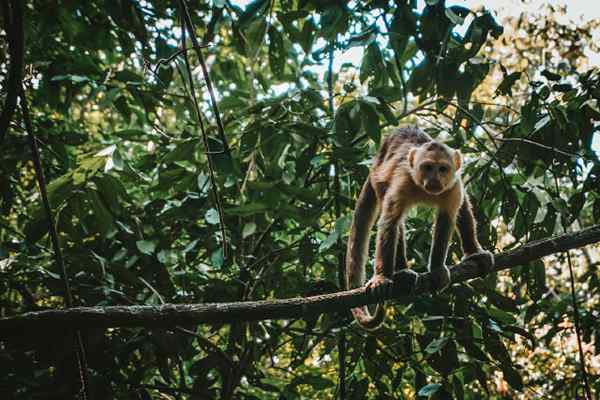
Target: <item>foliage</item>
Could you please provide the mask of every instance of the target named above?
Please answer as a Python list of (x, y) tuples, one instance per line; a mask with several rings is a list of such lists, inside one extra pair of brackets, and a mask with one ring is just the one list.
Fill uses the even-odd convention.
[[(191, 17), (203, 44), (231, 152), (224, 151), (200, 69), (192, 69), (210, 149), (205, 149), (195, 113), (183, 56), (175, 54), (181, 45), (181, 10), (164, 1), (33, 1), (25, 9), (25, 82), (48, 181), (48, 192), (77, 304), (89, 306), (235, 301), (292, 297), (339, 290), (339, 271), (353, 204), (381, 136), (397, 123), (419, 123), (466, 154), (464, 176), (475, 204), (484, 248), (507, 248), (600, 220), (600, 161), (591, 146), (599, 117), (599, 71), (537, 67), (500, 69), (494, 51), (484, 49), (504, 32), (492, 14), (430, 0), (418, 11), (414, 1), (337, 2), (318, 0), (255, 0), (243, 8), (226, 1), (189, 2)], [(264, 323), (83, 332), (94, 398), (159, 398), (159, 392), (170, 398), (333, 398), (338, 391), (338, 334), (346, 337), (347, 390), (350, 398), (396, 398), (421, 396), (464, 399), (545, 396), (570, 399), (582, 388), (574, 351), (560, 376), (536, 374), (553, 336), (572, 329), (568, 280), (561, 278), (563, 255), (551, 270), (540, 261), (499, 276), (455, 286), (443, 295), (419, 298), (411, 307), (394, 309), (389, 322), (378, 334), (366, 334), (350, 323), (349, 315), (327, 315), (317, 320), (269, 321)], [(30, 154), (19, 111), (0, 151), (0, 311), (3, 316), (64, 305), (60, 273), (52, 258), (45, 217), (37, 193)], [(22, 338), (3, 344), (0, 386), (11, 398), (66, 398), (79, 388), (72, 337), (25, 332)], [(588, 251), (586, 258), (576, 257), (583, 341), (596, 344), (588, 356), (599, 354), (600, 330), (596, 322), (599, 292), (598, 255)], [(420, 272), (427, 264), (431, 213), (424, 209), (408, 216), (408, 256)], [(333, 70), (335, 115), (328, 106), (327, 65), (331, 47), (336, 58), (353, 46), (365, 49), (361, 65), (345, 64)], [(224, 258), (218, 210), (209, 179), (208, 156), (213, 159), (218, 193), (223, 204), (230, 257)], [(499, 69), (505, 78), (495, 84), (498, 104), (478, 94)], [(9, 60), (4, 46), (0, 49), (0, 71), (4, 80)], [(188, 52), (192, 68), (200, 64), (194, 52)], [(451, 259), (460, 259), (459, 246), (453, 244)]]

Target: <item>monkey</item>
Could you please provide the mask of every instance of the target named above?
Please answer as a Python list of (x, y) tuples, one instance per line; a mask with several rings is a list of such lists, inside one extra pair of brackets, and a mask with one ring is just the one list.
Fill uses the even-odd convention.
[[(445, 264), (450, 240), (456, 226), (461, 238), (464, 260), (474, 258), (478, 265), (488, 272), (493, 268), (493, 254), (483, 250), (477, 238), (476, 225), (469, 198), (465, 192), (460, 175), (462, 160), (461, 152), (433, 139), (417, 127), (404, 127), (385, 137), (375, 157), (370, 173), (363, 186), (355, 206), (346, 253), (346, 284), (348, 289), (365, 285), (365, 267), (368, 256), (370, 233), (378, 214), (374, 274), (366, 284), (366, 290), (376, 292), (390, 288), (392, 282), (411, 282), (406, 288), (415, 287), (419, 274), (407, 267), (404, 227), (404, 217), (409, 209), (419, 204), (437, 208), (437, 213), (432, 233), (432, 240), (428, 265), (434, 292), (441, 292), (451, 284), (450, 270)], [(384, 304), (378, 304), (372, 316), (366, 306), (351, 309), (352, 313), (360, 326), (368, 330), (376, 330), (385, 318)]]

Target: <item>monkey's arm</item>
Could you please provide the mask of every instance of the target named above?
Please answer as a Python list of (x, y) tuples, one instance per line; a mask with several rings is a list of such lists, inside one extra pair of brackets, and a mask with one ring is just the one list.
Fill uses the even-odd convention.
[(398, 233), (400, 217), (402, 210), (398, 205), (393, 206), (387, 199), (383, 202), (382, 211), (377, 227), (376, 249), (375, 256), (375, 269), (373, 277), (368, 281), (366, 285), (369, 290), (374, 290), (380, 286), (391, 288), (391, 284), (383, 285), (385, 283), (391, 283), (392, 276), (394, 272), (396, 260), (396, 253), (398, 242)]
[(449, 212), (443, 209), (439, 209), (437, 215), (432, 240), (428, 269), (431, 274), (433, 282), (433, 288), (437, 291), (442, 291), (451, 283), (450, 276), (450, 272), (445, 263), (447, 256), (449, 242), (451, 238), (455, 223), (455, 217)]
[(457, 219), (457, 226), (461, 239), (464, 256), (463, 260), (467, 260), (471, 259), (475, 261), (486, 273), (492, 271), (494, 264), (493, 254), (484, 250), (478, 242), (476, 224), (471, 205), (468, 195), (465, 193), (462, 205), (460, 207)]

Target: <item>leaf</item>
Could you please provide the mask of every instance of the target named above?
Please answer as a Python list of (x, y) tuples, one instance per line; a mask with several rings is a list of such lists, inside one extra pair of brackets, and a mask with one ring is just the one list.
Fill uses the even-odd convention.
[(340, 5), (335, 5), (327, 8), (325, 12), (321, 14), (321, 19), (320, 23), (321, 31), (321, 35), (328, 41), (334, 38), (337, 34), (346, 32), (348, 25), (348, 21), (350, 16), (347, 8), (340, 3)]
[(502, 365), (501, 368), (505, 379), (513, 389), (519, 391), (523, 390), (523, 382), (521, 377), (518, 371), (511, 367)]
[(543, 128), (549, 123), (551, 119), (550, 115), (545, 115), (545, 116), (536, 122), (532, 134), (537, 132)]
[(221, 247), (217, 249), (211, 254), (211, 261), (212, 265), (218, 268), (222, 267), (224, 264), (224, 259), (223, 248)]
[(194, 156), (199, 140), (197, 139), (190, 139), (182, 142), (176, 145), (174, 149), (165, 155), (162, 161), (166, 163), (177, 161), (184, 161), (182, 160), (190, 161), (194, 161)]
[(229, 208), (224, 210), (226, 214), (238, 216), (248, 216), (256, 214), (261, 214), (271, 209), (265, 203), (250, 203), (242, 206)]
[(372, 43), (376, 39), (378, 32), (376, 26), (372, 26), (357, 34), (351, 36), (345, 46), (346, 50), (353, 47), (363, 47), (368, 45)]
[(52, 81), (62, 81), (67, 80), (75, 83), (79, 83), (91, 81), (90, 78), (86, 77), (87, 76), (73, 75), (70, 74), (66, 75), (58, 75), (54, 76), (49, 80)]
[(428, 384), (422, 387), (418, 392), (418, 396), (427, 397), (432, 395), (436, 393), (442, 386), (441, 384)]
[(212, 208), (206, 212), (205, 217), (206, 223), (213, 225), (219, 224), (220, 220), (218, 211), (216, 209)]
[(254, 58), (258, 56), (259, 50), (262, 43), (265, 35), (267, 32), (267, 20), (263, 18), (253, 21), (245, 31), (247, 53), (250, 58)]
[(382, 86), (386, 86), (388, 79), (388, 75), (383, 56), (377, 43), (373, 41), (367, 48), (367, 50), (363, 58), (360, 70), (359, 78), (361, 83), (371, 76), (373, 79), (370, 87), (374, 88)]
[(496, 320), (503, 323), (508, 325), (517, 323), (516, 322), (516, 320), (514, 316), (508, 313), (493, 306), (489, 306), (487, 307), (489, 315)]
[(375, 106), (370, 103), (366, 101), (361, 101), (360, 105), (360, 109), (362, 114), (362, 121), (365, 131), (370, 138), (376, 143), (380, 143), (381, 134), (381, 130), (379, 122), (379, 117), (376, 110)]
[(261, 18), (268, 8), (270, 2), (267, 0), (257, 0), (250, 2), (246, 7), (244, 11), (240, 16), (238, 21), (239, 25), (243, 28), (256, 19)]
[(256, 223), (251, 222), (245, 224), (242, 231), (242, 238), (244, 238), (244, 239), (254, 234), (256, 231), (257, 226)]
[(450, 8), (446, 8), (445, 10), (445, 14), (448, 19), (455, 25), (461, 25), (463, 24), (465, 19), (456, 13)]
[(522, 72), (514, 72), (505, 76), (503, 80), (495, 91), (496, 95), (503, 95), (512, 96), (512, 88), (516, 82), (521, 78)]
[(341, 217), (337, 220), (335, 224), (334, 229), (322, 243), (319, 247), (319, 252), (323, 252), (327, 250), (334, 245), (337, 241), (349, 228), (352, 218), (350, 215), (345, 215), (347, 216)]
[(315, 36), (315, 31), (318, 29), (314, 22), (312, 17), (305, 21), (302, 29), (300, 33), (298, 39), (299, 43), (306, 54), (310, 54), (314, 42)]
[(551, 72), (550, 71), (546, 69), (547, 70), (542, 71), (541, 74), (542, 75), (551, 81), (557, 81), (561, 80), (561, 76), (558, 74)]
[(427, 58), (425, 58), (421, 63), (414, 68), (408, 82), (408, 86), (413, 94), (418, 95), (422, 93), (427, 91), (430, 87), (432, 83), (432, 67)]
[(435, 339), (428, 344), (425, 350), (425, 352), (429, 354), (433, 354), (439, 352), (446, 344), (450, 339), (449, 337), (443, 337), (441, 338)]
[(137, 241), (136, 242), (136, 246), (141, 253), (148, 255), (152, 255), (154, 252), (156, 248), (156, 243), (152, 241), (144, 240), (139, 240)]
[(268, 29), (269, 44), (269, 48), (268, 52), (269, 56), (269, 64), (272, 72), (278, 79), (282, 79), (285, 65), (286, 61), (286, 56), (284, 46), (283, 37), (279, 31), (272, 25)]

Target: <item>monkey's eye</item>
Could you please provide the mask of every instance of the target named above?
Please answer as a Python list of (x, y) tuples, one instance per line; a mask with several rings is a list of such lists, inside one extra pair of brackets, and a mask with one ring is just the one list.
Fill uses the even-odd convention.
[(433, 168), (431, 164), (425, 164), (421, 167), (427, 172), (431, 172)]
[(445, 173), (448, 172), (448, 167), (446, 166), (440, 166), (439, 168), (439, 172), (441, 173)]

